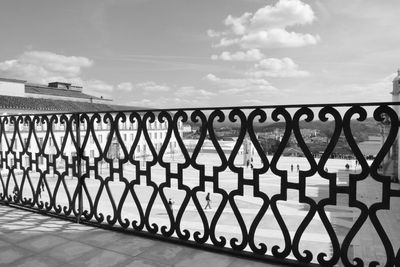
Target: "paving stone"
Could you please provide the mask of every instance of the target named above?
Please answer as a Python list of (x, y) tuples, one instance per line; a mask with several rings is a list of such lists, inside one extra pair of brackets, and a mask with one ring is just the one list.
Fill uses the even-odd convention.
[(124, 262), (128, 260), (128, 256), (116, 253), (112, 251), (105, 250), (101, 250), (97, 249), (89, 253), (85, 253), (83, 256), (73, 260), (69, 260), (72, 265), (80, 266), (93, 267), (106, 266), (108, 267), (119, 266)]
[(44, 256), (38, 255), (37, 256), (33, 255), (33, 256), (25, 258), (13, 264), (13, 266), (18, 267), (33, 267), (31, 266), (38, 267), (52, 267), (60, 265), (58, 261)]
[(147, 259), (141, 259), (137, 257), (130, 262), (130, 263), (125, 265), (125, 267), (169, 267), (172, 265), (167, 265), (149, 260)]
[(173, 265), (191, 256), (196, 253), (196, 250), (182, 246), (177, 245), (168, 243), (161, 242), (156, 246), (151, 248), (140, 254), (140, 257), (159, 262), (165, 264)]
[(70, 230), (64, 230), (56, 232), (57, 236), (70, 240), (75, 241), (84, 238), (81, 236), (91, 234), (91, 232), (82, 231)]
[(10, 243), (3, 240), (1, 240), (2, 238), (1, 234), (0, 237), (0, 248), (6, 247), (12, 245)]
[(78, 242), (71, 241), (56, 247), (50, 250), (43, 253), (43, 255), (66, 262), (68, 262), (94, 250), (94, 248), (88, 245)]
[(77, 240), (83, 239), (87, 236), (89, 236), (98, 232), (102, 230), (101, 229), (81, 224), (73, 223), (69, 222), (69, 224), (64, 226), (63, 228), (57, 231), (56, 235), (62, 237), (66, 239), (78, 241)]
[(33, 254), (29, 251), (15, 246), (11, 246), (0, 250), (0, 266), (6, 266), (11, 264), (16, 261), (27, 257)]
[(94, 231), (87, 235), (84, 235), (77, 239), (81, 242), (88, 244), (92, 246), (100, 247), (108, 245), (114, 243), (119, 239), (123, 238), (123, 234), (112, 231), (102, 230), (104, 229), (98, 229), (98, 231)]
[(64, 243), (68, 242), (68, 240), (62, 238), (57, 236), (49, 235), (42, 235), (19, 243), (18, 245), (32, 251), (38, 252), (42, 252), (49, 249), (61, 244)]
[(234, 259), (231, 257), (224, 255), (220, 255), (216, 253), (202, 252), (204, 251), (198, 250), (184, 259), (180, 259), (174, 266), (179, 267), (187, 267), (185, 266), (198, 267), (208, 266), (219, 267), (225, 267), (230, 266), (231, 263)]
[(40, 235), (40, 233), (34, 232), (28, 232), (30, 233), (25, 232), (13, 231), (14, 232), (5, 233), (4, 236), (3, 240), (12, 243), (18, 243), (24, 240), (27, 240)]
[(110, 242), (109, 244), (104, 247), (108, 249), (119, 253), (128, 255), (133, 257), (142, 253), (151, 247), (155, 246), (159, 243), (158, 242), (154, 240), (143, 238), (131, 235), (124, 235), (122, 238), (114, 242)]
[(75, 267), (77, 266), (68, 263), (65, 263), (58, 265), (58, 267)]
[(274, 267), (281, 266), (281, 265), (269, 263), (259, 262), (250, 260), (242, 259), (236, 258), (238, 259), (233, 259), (232, 263), (228, 266), (231, 267)]

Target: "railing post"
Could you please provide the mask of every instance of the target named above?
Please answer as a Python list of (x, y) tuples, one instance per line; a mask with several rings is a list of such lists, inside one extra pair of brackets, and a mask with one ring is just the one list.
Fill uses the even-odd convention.
[(77, 177), (78, 181), (77, 185), (78, 189), (78, 210), (77, 223), (80, 223), (80, 221), (83, 211), (83, 204), (82, 189), (83, 183), (82, 178), (81, 167), (82, 153), (80, 135), (80, 118), (79, 113), (75, 113), (76, 119), (76, 133), (77, 139), (76, 137), (77, 149)]
[[(392, 176), (392, 181), (398, 182), (399, 180), (399, 170), (400, 166), (399, 155), (399, 149), (400, 144), (399, 140), (399, 136), (397, 136), (396, 140), (393, 145), (392, 148), (392, 156), (391, 154), (393, 168), (392, 171), (391, 178)], [(392, 101), (397, 103), (400, 99), (400, 70), (398, 70), (398, 75), (394, 78), (393, 83), (393, 91), (391, 92), (392, 96)], [(393, 108), (396, 112), (399, 117), (400, 117), (400, 108), (398, 105), (394, 105)], [(396, 124), (397, 126), (397, 122), (393, 122)]]

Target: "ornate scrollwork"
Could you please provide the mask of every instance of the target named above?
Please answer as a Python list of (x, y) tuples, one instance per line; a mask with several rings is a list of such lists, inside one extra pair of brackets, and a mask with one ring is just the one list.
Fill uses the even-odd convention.
[[(0, 116), (0, 202), (13, 204), (68, 218), (76, 217), (78, 221), (88, 222), (110, 228), (122, 228), (126, 231), (142, 232), (162, 238), (179, 240), (179, 242), (195, 244), (200, 247), (212, 245), (216, 249), (249, 255), (254, 254), (257, 258), (274, 259), (286, 264), (289, 257), (295, 258), (300, 265), (334, 266), (340, 262), (346, 266), (365, 266), (366, 260), (349, 253), (354, 242), (362, 227), (370, 220), (386, 253), (386, 262), (372, 261), (368, 265), (400, 266), (400, 253), (391, 242), (390, 236), (378, 212), (391, 210), (390, 201), (400, 197), (400, 191), (391, 188), (391, 177), (383, 173), (381, 167), (397, 144), (399, 121), (397, 112), (388, 105), (357, 104), (331, 105), (216, 108), (111, 112), (11, 115)], [(368, 110), (375, 107), (372, 120), (386, 127), (387, 133), (381, 148), (372, 161), (367, 161), (353, 132), (355, 122), (367, 122)], [(349, 184), (338, 183), (338, 172), (327, 171), (328, 161), (336, 154), (335, 150), (343, 139), (359, 164), (359, 172), (349, 172)], [(316, 122), (331, 123), (333, 129), (317, 161), (302, 130), (303, 122)], [(338, 206), (339, 194), (346, 194), (350, 200), (346, 208), (356, 208), (361, 212), (350, 224), (348, 232), (343, 236), (338, 235), (327, 206)], [(296, 142), (310, 168), (298, 170), (298, 182), (291, 181), (287, 170), (279, 164), (291, 142)], [(318, 215), (322, 229), (328, 234), (330, 250), (316, 252), (300, 248)], [(284, 211), (280, 204), (289, 202), (288, 190), (298, 191), (299, 197), (297, 202), (305, 206), (295, 231), (289, 230), (290, 222), (285, 221)], [(281, 135), (271, 159), (259, 137), (270, 122), (282, 125)], [(382, 188), (381, 200), (368, 204), (356, 197), (360, 183), (371, 179)], [(278, 225), (275, 231), (283, 236), (283, 245), (271, 244), (260, 240), (258, 236), (268, 216), (273, 216)], [(208, 213), (203, 209), (200, 198), (211, 183), (213, 193), (220, 199), (212, 212)], [(235, 134), (229, 152), (222, 144), (218, 127), (224, 124), (235, 125)], [(306, 187), (317, 175), (326, 185), (327, 196), (309, 197)], [(219, 163), (211, 162), (211, 174), (206, 172), (206, 164), (199, 163), (206, 145), (211, 146)], [(245, 144), (251, 147), (251, 157), (257, 157), (257, 166), (251, 165), (251, 169), (241, 165), (237, 159), (243, 154)], [(228, 206), (231, 206), (230, 219), (238, 223), (234, 234), (224, 234), (217, 230), (226, 219)], [(182, 132), (182, 124), (197, 126), (195, 143), (189, 148)], [(279, 178), (279, 193), (271, 194), (263, 191), (262, 187), (271, 175)], [(254, 198), (261, 200), (250, 217), (240, 200)], [(172, 191), (178, 193), (181, 199), (173, 212), (168, 199)], [(195, 214), (200, 218), (193, 229), (185, 224), (186, 215)], [(172, 163), (167, 156), (179, 150), (179, 159)], [(191, 172), (189, 179), (198, 179), (198, 184), (187, 184), (188, 168)], [(160, 222), (153, 222), (152, 213), (160, 211)], [(142, 187), (147, 187), (147, 202), (143, 203)], [(233, 189), (229, 189), (222, 178), (230, 174), (229, 182)], [(155, 182), (160, 172), (165, 179), (161, 182)], [(249, 186), (252, 190), (249, 196), (244, 194)], [(133, 207), (138, 212), (132, 216)], [(105, 201), (109, 209), (103, 208)]]

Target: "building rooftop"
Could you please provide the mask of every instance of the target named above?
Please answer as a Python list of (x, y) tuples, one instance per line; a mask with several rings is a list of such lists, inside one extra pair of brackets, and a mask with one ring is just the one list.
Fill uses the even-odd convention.
[(26, 84), (25, 87), (25, 93), (33, 94), (48, 95), (60, 97), (82, 98), (83, 99), (95, 99), (108, 100), (106, 99), (100, 98), (90, 95), (84, 93), (80, 90), (73, 90), (66, 88), (49, 87), (47, 86), (32, 84)]
[(106, 104), (72, 101), (51, 99), (33, 98), (22, 97), (8, 96), (0, 95), (0, 109), (5, 109), (10, 110), (9, 114), (13, 110), (18, 110), (19, 113), (21, 110), (32, 111), (38, 111), (34, 113), (45, 111), (77, 112), (104, 111), (115, 111), (135, 109), (139, 109), (138, 107), (120, 106), (121, 105)]
[(24, 80), (16, 79), (8, 78), (4, 78), (0, 77), (0, 81), (8, 82), (19, 83), (25, 83), (28, 81)]

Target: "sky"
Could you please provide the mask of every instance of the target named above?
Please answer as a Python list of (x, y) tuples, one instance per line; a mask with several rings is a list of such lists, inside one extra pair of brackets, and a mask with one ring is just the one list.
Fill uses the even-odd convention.
[(294, 104), (369, 102), (391, 101), (392, 81), (400, 67), (400, 0), (392, 0), (163, 0), (1, 0), (0, 5), (0, 77), (26, 80), (33, 83), (46, 83), (54, 81), (63, 81), (82, 86), (85, 93), (112, 99), (116, 104), (157, 108), (208, 107)]

